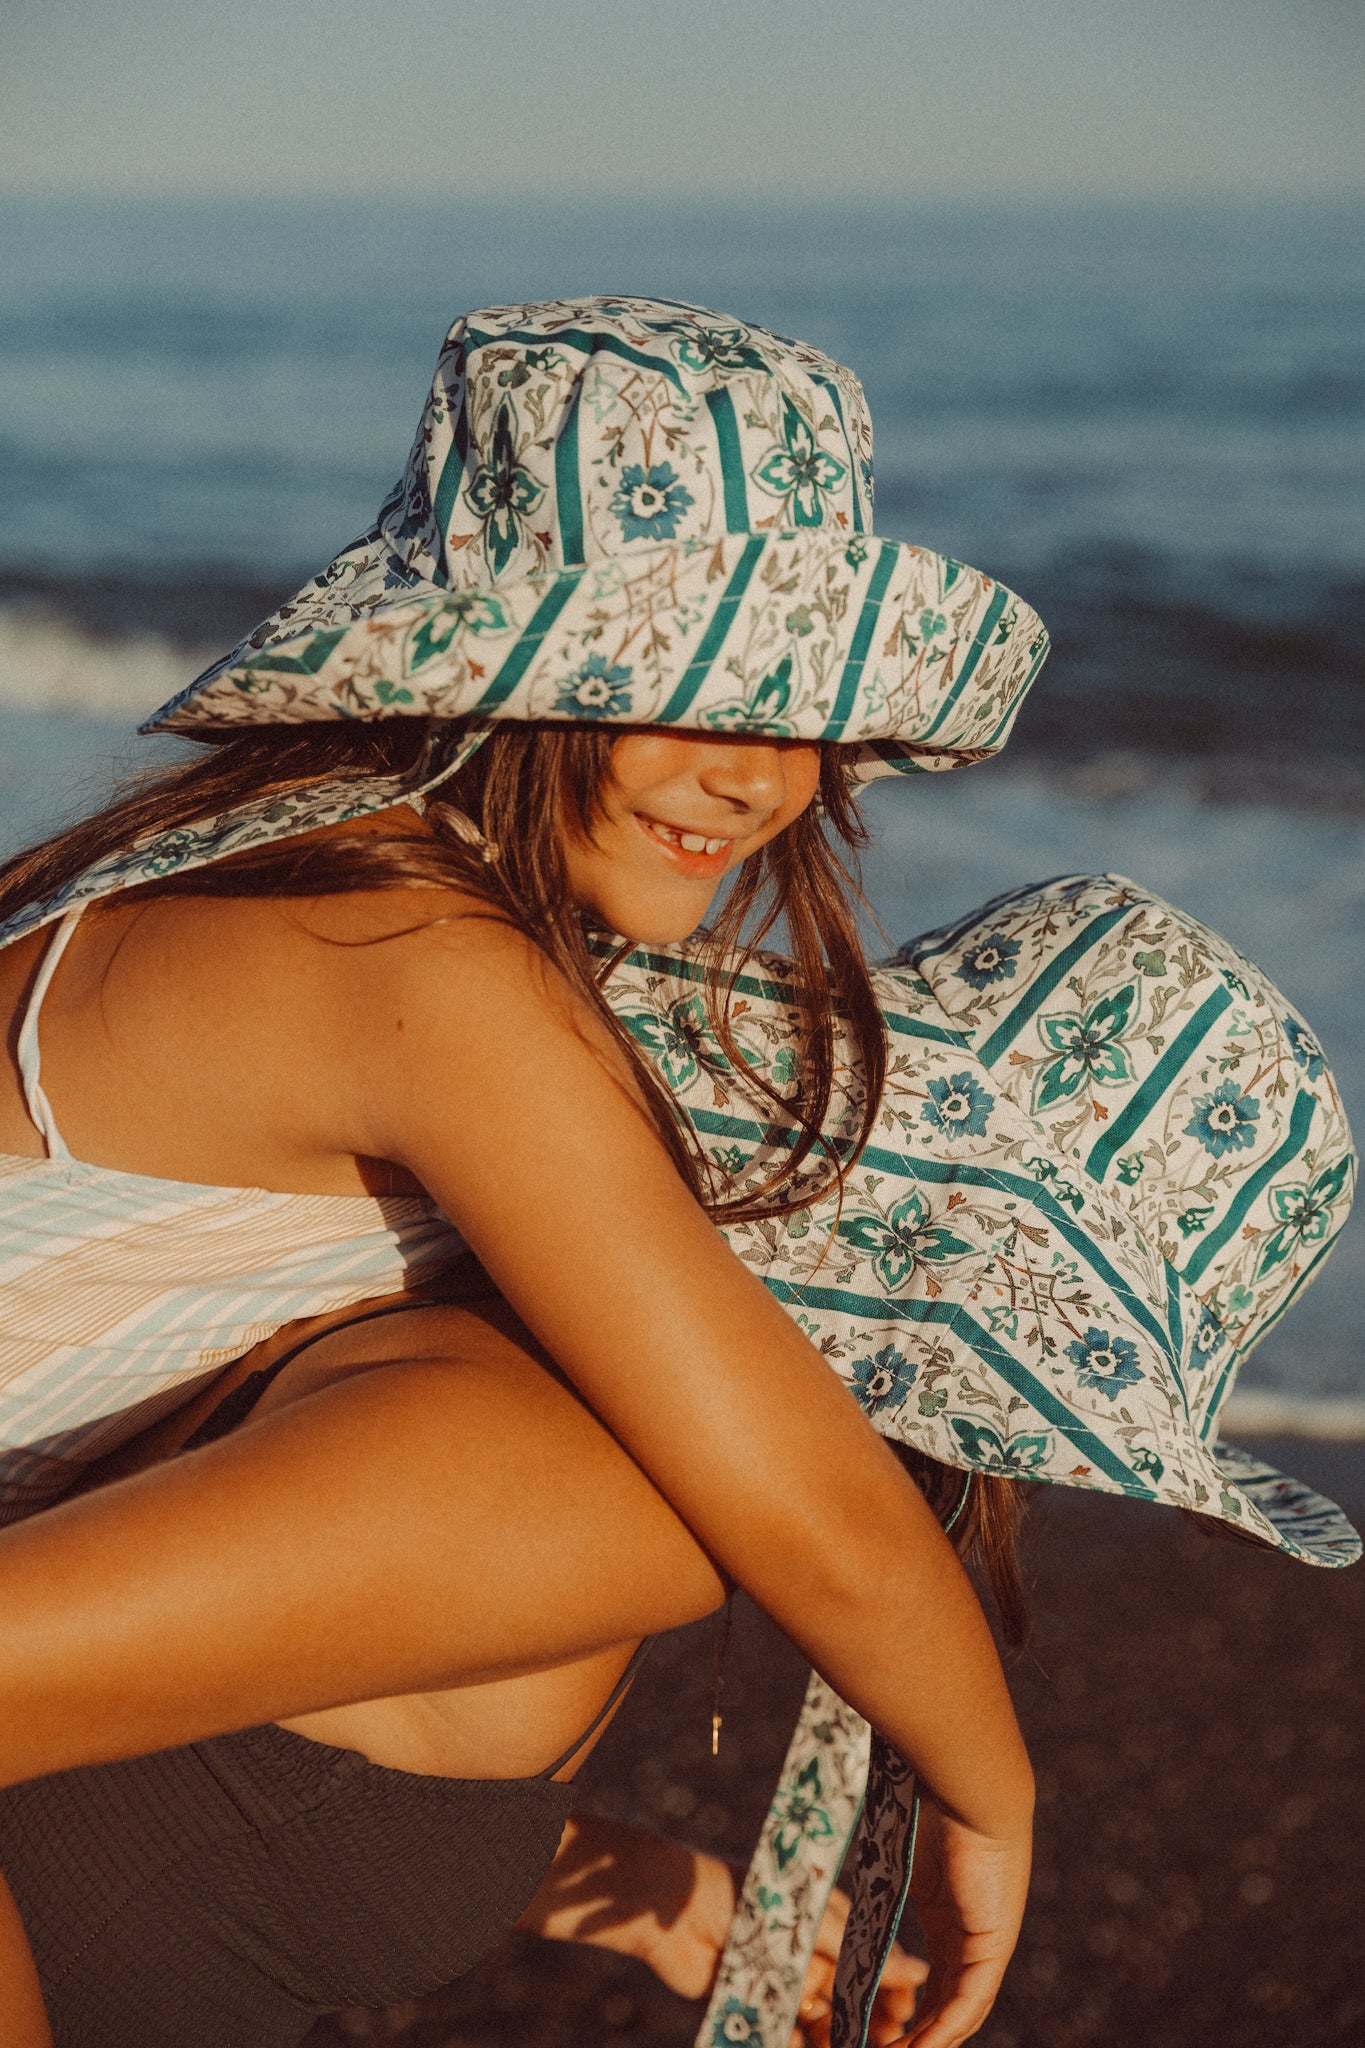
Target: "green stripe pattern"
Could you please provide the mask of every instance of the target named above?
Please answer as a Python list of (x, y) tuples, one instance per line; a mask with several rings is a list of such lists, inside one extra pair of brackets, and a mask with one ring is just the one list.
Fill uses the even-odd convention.
[(746, 543), (736, 567), (699, 643), (697, 652), (656, 721), (662, 724), (676, 723), (690, 706), (704, 683), (722, 647), (742, 598), (766, 546), (766, 535), (755, 535)]
[(883, 542), (866, 593), (846, 664), (841, 677), (835, 705), (824, 734), (825, 740), (836, 741), (841, 738), (853, 709), (884, 596), (900, 551), (894, 543)]
[(527, 626), (501, 665), (475, 708), (477, 714), (483, 714), (502, 704), (516, 687), (537, 655), (545, 638), (578, 586), (583, 570), (577, 569), (564, 572), (557, 576), (540, 602)]
[(1112, 1120), (1103, 1136), (1094, 1145), (1086, 1161), (1086, 1171), (1096, 1180), (1101, 1182), (1116, 1153), (1127, 1145), (1158, 1103), (1165, 1097), (1219, 1018), (1231, 1007), (1232, 997), (1225, 985), (1217, 987), (1176, 1037), (1118, 1116)]
[(749, 532), (750, 522), (743, 457), (733, 403), (728, 390), (721, 386), (707, 393), (706, 403), (713, 422), (722, 477), (727, 532), (733, 534)]

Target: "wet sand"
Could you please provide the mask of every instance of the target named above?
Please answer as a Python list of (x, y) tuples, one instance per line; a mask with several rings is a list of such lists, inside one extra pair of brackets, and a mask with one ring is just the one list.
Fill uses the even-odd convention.
[[(1175, 1513), (1051, 1490), (1037, 1496), (1027, 1545), (1034, 1590), (1034, 1636), (1013, 1665), (1013, 1684), (1040, 1779), (1038, 1861), (1026, 1928), (981, 2048), (1358, 2048), (1365, 2035), (1365, 1570), (1315, 1571), (1242, 1544), (1206, 1538)], [(581, 1782), (584, 1800), (742, 1859), (757, 1829), (805, 1682), (801, 1661), (752, 1609), (740, 1609), (731, 1647), (722, 1756), (708, 1757), (710, 1636), (705, 1625), (662, 1642)], [(666, 1993), (638, 1966), (586, 1950), (517, 1938), (460, 1985), (421, 2006), (380, 2016), (346, 2015), (316, 2029), (308, 2048), (374, 2041), (425, 2048), (690, 2048), (702, 2011)], [(1359, 1446), (1255, 1445), (1349, 1505), (1365, 1503), (1365, 1464)]]

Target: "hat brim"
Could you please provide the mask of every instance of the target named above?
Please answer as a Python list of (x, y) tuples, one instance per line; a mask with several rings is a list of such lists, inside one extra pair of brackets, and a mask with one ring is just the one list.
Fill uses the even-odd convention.
[[(1012, 1102), (914, 970), (899, 964), (871, 972), (889, 1041), (888, 1069), (875, 1134), (842, 1181), (809, 1203), (796, 1231), (751, 1222), (722, 1225), (727, 1241), (804, 1328), (880, 1433), (961, 1471), (1119, 1495), (1186, 1510), (1311, 1565), (1341, 1568), (1360, 1556), (1360, 1538), (1340, 1508), (1246, 1453), (1216, 1442), (1213, 1415), (1197, 1410), (1199, 1301), (1109, 1190), (1074, 1170), (1074, 1161), (1027, 1112)], [(791, 963), (777, 954), (757, 953), (731, 985), (744, 1004), (737, 1065), (711, 1036), (699, 995), (696, 945), (636, 950), (617, 962), (603, 993), (672, 1094), (704, 1152), (738, 1189), (759, 1187), (796, 1137), (750, 1077), (781, 1081), (771, 1062), (794, 1033)], [(1077, 1330), (1100, 1339), (1127, 1362), (1121, 1398), (1095, 1372)], [(925, 1114), (954, 1091), (982, 1113), (952, 1126)], [(843, 1108), (825, 1128), (844, 1142)]]
[(738, 533), (713, 541), (629, 547), (613, 558), (468, 590), (449, 590), (421, 580), (394, 589), (394, 563), (381, 533), (368, 536), (247, 640), (148, 720), (142, 730), (225, 737), (245, 725), (404, 716), (567, 721), (838, 742), (848, 747), (854, 780), (967, 765), (1000, 751), (1048, 647), (1038, 616), (1009, 589), (954, 559), (905, 543), (810, 529)]
[(1242, 1500), (1250, 1503), (1275, 1533), (1277, 1547), (1306, 1562), (1334, 1566), (1350, 1565), (1361, 1556), (1361, 1538), (1341, 1508), (1294, 1477), (1283, 1473), (1248, 1450), (1221, 1441), (1210, 1447), (1218, 1472)]

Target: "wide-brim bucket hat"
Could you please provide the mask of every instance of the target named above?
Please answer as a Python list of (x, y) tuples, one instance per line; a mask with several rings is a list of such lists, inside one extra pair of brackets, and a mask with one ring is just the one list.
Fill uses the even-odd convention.
[(386, 499), (374, 526), (143, 728), (225, 737), (245, 724), (418, 715), (489, 722), (507, 718), (659, 726), (842, 742), (853, 779), (965, 765), (999, 751), (1048, 648), (1039, 617), (1002, 584), (946, 555), (873, 534), (872, 429), (861, 386), (850, 371), (810, 346), (681, 302), (616, 297), (489, 308), (462, 317), (447, 335), (403, 478)]
[[(1124, 877), (1096, 874), (1027, 886), (909, 943), (872, 977), (892, 1055), (874, 1135), (843, 1181), (794, 1218), (724, 1225), (726, 1238), (795, 1318), (883, 1435), (962, 1471), (1102, 1492), (1176, 1508), (1303, 1563), (1340, 1568), (1360, 1556), (1360, 1538), (1337, 1505), (1220, 1436), (1221, 1417), (1246, 1357), (1319, 1270), (1350, 1210), (1356, 1166), (1341, 1098), (1312, 1031), (1263, 973), (1202, 924)], [(816, 1674), (811, 1683), (742, 1894), (697, 2048), (786, 2048), (825, 1899), (849, 1847), (850, 1918), (835, 1977), (834, 2048), (860, 2048), (913, 1870), (917, 1793), (904, 1761)], [(754, 1080), (783, 1089), (801, 1013), (789, 960), (756, 955), (735, 982), (737, 1063), (718, 1042), (701, 990), (704, 955), (695, 947), (637, 949), (607, 979), (608, 1000), (670, 1088), (707, 1159), (737, 1188), (759, 1186), (798, 1135)], [(843, 1151), (859, 1127), (856, 1081), (825, 1125), (830, 1148)]]

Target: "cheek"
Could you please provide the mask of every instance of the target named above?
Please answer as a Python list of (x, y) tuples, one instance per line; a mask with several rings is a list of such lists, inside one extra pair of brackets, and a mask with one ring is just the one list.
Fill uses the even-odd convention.
[(794, 815), (798, 815), (810, 806), (819, 793), (823, 763), (821, 751), (818, 747), (812, 747), (806, 757), (796, 764), (788, 782), (797, 800)]
[(818, 795), (821, 781), (822, 758), (820, 748), (813, 746), (790, 749), (786, 757), (784, 798), (774, 829), (784, 829), (808, 810)]

